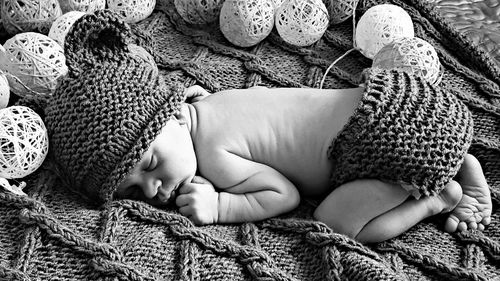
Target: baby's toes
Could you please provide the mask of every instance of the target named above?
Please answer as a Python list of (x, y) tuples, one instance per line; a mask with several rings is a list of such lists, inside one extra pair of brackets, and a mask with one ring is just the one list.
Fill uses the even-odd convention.
[(478, 228), (478, 224), (474, 221), (470, 222), (468, 224), (468, 229), (475, 230)]
[(456, 216), (452, 215), (449, 215), (446, 221), (445, 226), (445, 231), (452, 233), (456, 231), (460, 221), (459, 220)]
[(462, 221), (458, 223), (457, 230), (460, 232), (466, 231), (467, 229), (467, 223), (463, 221)]
[(479, 231), (483, 231), (485, 228), (485, 226), (481, 223), (479, 223), (477, 228)]
[(491, 218), (490, 216), (486, 216), (481, 220), (481, 224), (483, 224), (485, 226), (490, 224), (491, 222)]

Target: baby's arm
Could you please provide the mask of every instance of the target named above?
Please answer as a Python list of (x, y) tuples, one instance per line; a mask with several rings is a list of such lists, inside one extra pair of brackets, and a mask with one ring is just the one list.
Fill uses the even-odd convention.
[(299, 194), (295, 186), (279, 172), (269, 166), (249, 160), (232, 153), (225, 151), (215, 157), (211, 157), (211, 162), (216, 163), (209, 171), (205, 172), (206, 176), (212, 179), (212, 183), (221, 189), (219, 193), (209, 186), (198, 184), (189, 184), (179, 189), (180, 195), (176, 198), (176, 203), (180, 208), (180, 212), (189, 217), (197, 224), (217, 223), (224, 223), (256, 221), (282, 214), (295, 208), (299, 203), (300, 199)]

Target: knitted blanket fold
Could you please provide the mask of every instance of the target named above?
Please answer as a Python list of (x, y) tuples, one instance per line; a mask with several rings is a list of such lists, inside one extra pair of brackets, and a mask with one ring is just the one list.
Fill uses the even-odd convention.
[[(439, 215), (419, 223), (404, 234), (383, 243), (363, 245), (336, 232), (311, 218), (315, 203), (304, 198), (299, 208), (287, 214), (260, 222), (197, 227), (173, 208), (160, 209), (132, 200), (115, 201), (104, 209), (96, 209), (86, 204), (80, 197), (67, 191), (49, 157), (38, 171), (26, 179), (28, 197), (0, 191), (0, 280), (500, 280), (500, 69), (488, 54), (461, 34), (425, 0), (391, 0), (386, 2), (402, 6), (414, 20), (416, 36), (431, 43), (436, 49), (444, 69), (441, 86), (452, 92), (467, 105), (473, 114), (475, 130), (470, 151), (481, 162), (492, 193), (493, 203), (492, 223), (483, 232), (473, 231), (450, 234), (443, 230), (445, 215)], [(227, 42), (216, 26), (194, 27), (186, 24), (175, 11), (172, 0), (162, 0), (157, 2), (157, 10), (148, 18), (133, 27), (154, 57), (162, 75), (188, 86), (198, 83), (212, 92), (230, 88), (245, 88), (257, 85), (272, 87), (318, 87), (323, 74), (331, 62), (352, 47), (352, 25), (350, 21), (330, 27), (319, 42), (309, 47), (300, 48), (286, 44), (274, 30), (269, 37), (255, 47), (238, 49)], [(372, 63), (357, 52), (352, 52), (331, 69), (323, 88), (344, 88), (358, 85), (363, 70)], [(382, 1), (367, 1), (359, 2), (356, 14), (360, 15), (370, 7)]]

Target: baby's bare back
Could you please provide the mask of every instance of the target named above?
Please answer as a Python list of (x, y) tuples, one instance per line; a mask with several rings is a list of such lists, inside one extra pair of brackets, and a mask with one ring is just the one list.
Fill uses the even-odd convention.
[[(261, 87), (247, 89), (222, 91), (194, 104), (197, 112), (197, 134), (193, 140), (198, 160), (198, 168), (202, 175), (210, 170), (230, 171), (230, 167), (219, 167), (217, 162), (211, 161), (210, 156), (217, 150), (224, 150), (246, 159), (267, 165), (277, 170), (290, 180), (305, 195), (316, 195), (324, 193), (329, 189), (329, 180), (332, 166), (328, 158), (327, 151), (333, 140), (352, 114), (362, 95), (363, 88), (331, 90), (288, 88), (269, 89)], [(224, 178), (224, 173), (211, 173), (211, 175), (217, 174)]]

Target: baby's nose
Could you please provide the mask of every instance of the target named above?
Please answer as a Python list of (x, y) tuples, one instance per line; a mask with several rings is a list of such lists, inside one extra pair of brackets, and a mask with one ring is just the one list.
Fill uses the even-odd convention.
[(141, 184), (143, 194), (147, 199), (151, 199), (155, 197), (157, 195), (158, 191), (158, 189), (161, 185), (161, 181), (157, 180), (147, 180), (142, 186)]

